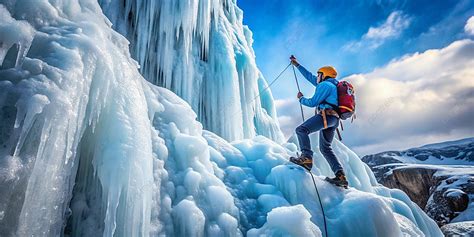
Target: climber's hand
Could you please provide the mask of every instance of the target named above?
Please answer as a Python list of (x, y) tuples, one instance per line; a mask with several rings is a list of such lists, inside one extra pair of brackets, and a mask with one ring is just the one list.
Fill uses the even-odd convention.
[(299, 62), (298, 64), (296, 57), (293, 55), (291, 55), (290, 58), (291, 63), (295, 66), (299, 66)]
[(303, 98), (303, 94), (300, 92), (298, 92), (297, 97), (299, 100), (302, 96)]

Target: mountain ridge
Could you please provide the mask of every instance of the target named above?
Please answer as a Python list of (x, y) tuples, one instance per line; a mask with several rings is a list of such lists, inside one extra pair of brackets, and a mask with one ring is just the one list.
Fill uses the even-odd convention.
[(427, 144), (419, 147), (406, 149), (401, 151), (390, 151), (380, 152), (375, 154), (363, 156), (361, 159), (371, 167), (384, 164), (391, 163), (435, 164), (444, 165), (465, 165), (474, 164), (474, 137), (464, 139), (432, 144)]

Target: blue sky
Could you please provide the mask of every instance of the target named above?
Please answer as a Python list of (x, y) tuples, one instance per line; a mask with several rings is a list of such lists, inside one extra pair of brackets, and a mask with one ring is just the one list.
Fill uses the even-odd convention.
[[(339, 70), (339, 79), (356, 74), (370, 74), (379, 69), (389, 68), (392, 62), (416, 55), (431, 49), (442, 49), (457, 41), (474, 38), (465, 29), (467, 20), (474, 15), (474, 0), (412, 1), (326, 1), (304, 0), (295, 1), (265, 0), (238, 0), (237, 3), (244, 12), (244, 23), (252, 30), (254, 41), (253, 45), (258, 66), (269, 82), (288, 64), (288, 55), (295, 54), (302, 65), (314, 72), (320, 66), (331, 64)], [(356, 133), (352, 139), (347, 139), (346, 144), (356, 147), (358, 153), (363, 154), (388, 149), (398, 149), (446, 139), (455, 139), (459, 137), (473, 135), (469, 132), (455, 135), (451, 131), (443, 135), (432, 136), (428, 139), (416, 139), (417, 142), (408, 142), (392, 146), (375, 146), (376, 143), (384, 143), (375, 139), (365, 143), (359, 142), (361, 134)], [(272, 87), (272, 91), (279, 104), (294, 100), (297, 90), (290, 72)], [(309, 83), (302, 82), (302, 90), (305, 95), (311, 96), (313, 89)], [(278, 113), (285, 115), (289, 113), (288, 106), (278, 106)], [(288, 127), (282, 126), (288, 136), (291, 126), (298, 124), (292, 123)], [(471, 58), (468, 57), (466, 67), (470, 67)], [(389, 78), (393, 80), (402, 80), (399, 78)], [(291, 105), (298, 108), (298, 103)], [(296, 113), (293, 120), (298, 120)], [(398, 77), (404, 77), (403, 72)], [(468, 94), (470, 99), (473, 94)], [(307, 113), (312, 113), (307, 108)], [(434, 68), (425, 70), (437, 70)]]
[[(253, 32), (254, 42), (253, 46), (257, 57), (257, 63), (260, 69), (268, 79), (277, 74), (279, 69), (285, 66), (288, 55), (295, 54), (305, 66), (314, 71), (318, 65), (331, 64), (337, 67), (342, 76), (351, 74), (368, 72), (379, 66), (384, 65), (392, 59), (409, 53), (442, 47), (455, 40), (463, 37), (461, 33), (467, 19), (474, 14), (474, 1), (469, 0), (405, 1), (332, 1), (300, 0), (296, 1), (262, 0), (257, 3), (253, 0), (238, 0), (237, 3), (244, 12), (244, 24), (248, 25)], [(399, 37), (388, 38), (376, 49), (361, 48), (353, 50), (345, 50), (344, 47), (354, 41), (360, 41), (363, 35), (367, 33), (370, 27), (381, 26), (392, 12), (400, 12), (402, 19), (408, 21), (408, 27), (400, 29)], [(286, 87), (272, 89), (277, 99), (280, 94), (278, 90)]]

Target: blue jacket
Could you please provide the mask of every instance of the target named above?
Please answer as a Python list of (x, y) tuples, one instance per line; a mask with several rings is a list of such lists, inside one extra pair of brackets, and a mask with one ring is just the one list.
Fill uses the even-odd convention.
[(316, 107), (319, 109), (335, 109), (331, 105), (321, 102), (325, 101), (328, 103), (338, 106), (337, 84), (337, 80), (333, 78), (330, 78), (318, 84), (317, 81), (317, 77), (300, 65), (297, 67), (301, 74), (312, 84), (316, 87), (315, 90), (314, 95), (310, 98), (301, 97), (299, 101), (303, 105), (310, 107)]

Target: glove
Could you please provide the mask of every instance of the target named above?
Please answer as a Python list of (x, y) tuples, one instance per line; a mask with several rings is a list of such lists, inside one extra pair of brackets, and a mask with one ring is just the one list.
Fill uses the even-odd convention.
[(295, 66), (299, 66), (299, 62), (298, 64), (296, 57), (293, 56), (295, 55), (291, 55), (290, 57), (291, 63)]
[(302, 96), (303, 98), (303, 94), (300, 92), (298, 92), (297, 97), (299, 100)]

